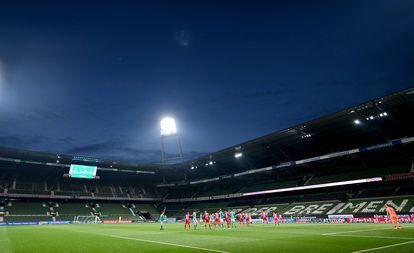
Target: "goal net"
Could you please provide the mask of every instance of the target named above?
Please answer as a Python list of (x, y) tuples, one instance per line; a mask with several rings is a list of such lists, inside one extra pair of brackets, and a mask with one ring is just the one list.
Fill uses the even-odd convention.
[(85, 224), (96, 223), (100, 222), (100, 220), (98, 216), (75, 216), (73, 222), (76, 224)]

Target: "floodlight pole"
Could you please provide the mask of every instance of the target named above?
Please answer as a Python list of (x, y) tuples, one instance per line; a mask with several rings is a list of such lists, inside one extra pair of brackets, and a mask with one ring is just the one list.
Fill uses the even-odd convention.
[[(182, 160), (183, 159), (183, 155), (181, 139), (179, 134), (177, 133), (169, 135), (161, 135), (161, 160), (162, 164), (165, 164), (166, 161), (180, 159)], [(178, 156), (171, 157), (167, 158), (165, 152), (165, 140), (169, 138), (176, 138), (177, 144), (179, 148), (179, 152)]]
[(165, 136), (161, 135), (161, 161), (163, 165), (165, 162), (165, 148), (164, 141), (164, 137)]

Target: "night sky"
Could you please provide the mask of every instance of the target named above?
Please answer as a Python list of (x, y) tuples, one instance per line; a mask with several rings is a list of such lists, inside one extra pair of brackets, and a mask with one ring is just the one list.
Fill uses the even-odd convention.
[(275, 1), (242, 3), (238, 1), (168, 1), (92, 2), (80, 1), (26, 2), (12, 1), (2, 2), (0, 9), (0, 146), (42, 151), (145, 162), (159, 162), (160, 137), (159, 120), (167, 114), (176, 117), (186, 157), (191, 157), (225, 148), (392, 92), (414, 86), (414, 1), (373, 1), (342, 1)]

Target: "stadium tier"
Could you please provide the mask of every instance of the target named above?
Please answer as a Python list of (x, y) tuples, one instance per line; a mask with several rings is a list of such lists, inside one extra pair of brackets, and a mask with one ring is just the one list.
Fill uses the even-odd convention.
[[(120, 219), (127, 220), (135, 220), (154, 219), (159, 216), (159, 211), (151, 204), (139, 204), (92, 202), (76, 203), (52, 201), (46, 202), (3, 199), (0, 204), (2, 212), (4, 212), (4, 221), (8, 222), (17, 221), (53, 221), (72, 221), (77, 216), (98, 216), (100, 220), (116, 220)], [(145, 214), (151, 214), (148, 216)]]
[(376, 198), (371, 198), (351, 199), (345, 202), (333, 199), (328, 201), (302, 202), (297, 202), (282, 204), (272, 204), (248, 206), (232, 206), (231, 203), (223, 203), (211, 205), (210, 203), (189, 205), (187, 204), (171, 205), (167, 210), (167, 217), (183, 218), (183, 214), (187, 212), (199, 211), (203, 212), (206, 211), (210, 213), (215, 212), (219, 209), (226, 210), (232, 210), (238, 213), (249, 213), (255, 218), (260, 218), (261, 213), (264, 211), (270, 215), (274, 212), (285, 217), (298, 217), (302, 216), (315, 217), (326, 217), (329, 215), (354, 215), (355, 217), (367, 215), (385, 215), (385, 204), (392, 204), (399, 213), (406, 214), (414, 213), (414, 195), (411, 196), (388, 197)]

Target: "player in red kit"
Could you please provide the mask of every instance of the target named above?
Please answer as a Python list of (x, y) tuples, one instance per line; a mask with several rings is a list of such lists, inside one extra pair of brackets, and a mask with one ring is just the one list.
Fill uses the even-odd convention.
[(225, 221), (227, 225), (227, 229), (230, 229), (230, 215), (228, 211), (225, 211)]
[(238, 219), (240, 223), (241, 226), (243, 223), (243, 214), (241, 213), (238, 214)]
[(262, 213), (262, 221), (264, 224), (268, 224), (267, 214), (264, 210)]
[(190, 225), (191, 227), (190, 222), (190, 215), (188, 211), (185, 216), (185, 229), (187, 229), (187, 225), (188, 225), (188, 229), (190, 229)]
[(246, 216), (246, 222), (247, 226), (249, 226), (251, 222), (251, 217), (249, 213), (247, 213)]
[(205, 227), (205, 229), (207, 229), (207, 225), (211, 230), (210, 217), (207, 211), (204, 212), (204, 218), (203, 216)]
[(279, 225), (279, 218), (277, 214), (275, 213), (273, 213), (273, 217), (274, 223), (275, 225)]
[(216, 212), (215, 215), (215, 220), (214, 227), (217, 228), (215, 227), (220, 226), (220, 222), (219, 213)]

